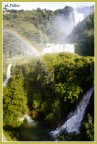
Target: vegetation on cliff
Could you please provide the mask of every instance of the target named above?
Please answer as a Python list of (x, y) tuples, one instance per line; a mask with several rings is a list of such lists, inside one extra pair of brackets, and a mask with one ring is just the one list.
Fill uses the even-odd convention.
[[(14, 64), (12, 68), (12, 76), (7, 87), (4, 90), (4, 124), (17, 127), (19, 123), (16, 119), (24, 116), (23, 115), (27, 112), (29, 107), (29, 113), (31, 117), (37, 120), (41, 120), (52, 129), (56, 127), (57, 125), (61, 125), (66, 117), (70, 112), (70, 111), (74, 110), (76, 105), (82, 98), (84, 93), (90, 88), (93, 83), (94, 79), (94, 66), (94, 62), (93, 57), (84, 57), (67, 53), (61, 53), (57, 54), (50, 54), (42, 56), (41, 58), (39, 57), (33, 59), (29, 58), (27, 62), (21, 60), (18, 64)], [(90, 127), (85, 121), (84, 125), (87, 132)], [(90, 135), (90, 139), (94, 137), (89, 134)], [(10, 114), (10, 119), (8, 118), (9, 116)], [(24, 92), (25, 89), (25, 94)], [(89, 122), (90, 124), (90, 119)]]

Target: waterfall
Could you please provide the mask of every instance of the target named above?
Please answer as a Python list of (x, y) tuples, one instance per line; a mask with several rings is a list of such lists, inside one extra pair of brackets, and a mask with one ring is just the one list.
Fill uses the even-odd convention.
[[(12, 64), (9, 64), (7, 70), (6, 78), (3, 85), (6, 86), (7, 86), (8, 81), (11, 76), (11, 70)], [(4, 135), (4, 133), (2, 137), (3, 141), (7, 141)]]
[(36, 121), (32, 119), (31, 118), (28, 114), (25, 114), (23, 118), (23, 121), (25, 118), (27, 122), (27, 126), (35, 127), (37, 125), (37, 121)]
[(75, 12), (75, 26), (80, 22), (84, 20), (84, 14), (82, 13), (78, 13), (75, 9), (74, 14)]
[(56, 130), (50, 132), (50, 136), (51, 135), (55, 138), (64, 130), (65, 130), (69, 133), (76, 132), (76, 133), (80, 133), (79, 128), (80, 130), (81, 122), (82, 122), (85, 111), (88, 104), (91, 96), (93, 92), (94, 88), (95, 87), (91, 87), (86, 93), (83, 97), (79, 104), (77, 106), (74, 112), (72, 112), (68, 115), (67, 120), (68, 121), (65, 121), (63, 125), (61, 127), (57, 127)]
[(43, 54), (42, 52), (43, 56), (45, 53), (54, 53), (65, 52), (69, 52), (74, 53), (75, 49), (75, 48), (74, 44), (47, 44), (47, 47), (43, 49)]
[(26, 119), (28, 124), (31, 124), (35, 121), (33, 120), (32, 120), (30, 116), (27, 114), (25, 114), (24, 118)]
[(6, 86), (10, 77), (11, 77), (11, 70), (12, 64), (9, 64), (7, 70), (6, 78), (3, 85)]
[[(74, 53), (75, 52), (75, 48), (74, 44), (71, 44), (65, 43), (63, 44), (46, 44), (47, 47), (43, 49), (42, 55), (43, 53), (43, 55), (47, 53), (52, 53), (67, 52)], [(80, 22), (84, 20), (84, 14), (83, 13), (79, 13), (75, 10), (74, 9), (75, 21), (75, 26)], [(74, 27), (72, 16), (73, 15), (70, 15), (70, 19), (71, 19), (68, 24), (69, 25), (71, 26), (68, 26), (68, 30), (70, 28), (71, 29), (70, 32), (72, 32), (72, 30)], [(72, 24), (70, 22), (71, 20)]]

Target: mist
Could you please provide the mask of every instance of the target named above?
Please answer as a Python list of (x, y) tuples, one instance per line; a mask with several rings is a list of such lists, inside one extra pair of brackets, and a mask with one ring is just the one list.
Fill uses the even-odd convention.
[(56, 16), (56, 17), (53, 22), (53, 25), (56, 30), (57, 30), (58, 34), (58, 39), (57, 37), (58, 41), (58, 42), (63, 43), (66, 37), (71, 33), (74, 26), (74, 19), (72, 14), (71, 13), (67, 19), (63, 16)]
[[(6, 48), (7, 53), (6, 57), (10, 57), (12, 58), (18, 56), (34, 56), (32, 57), (40, 55), (39, 54), (38, 52), (34, 47), (27, 39), (23, 37), (19, 34), (16, 32), (9, 29), (4, 29), (3, 32), (3, 45), (5, 48), (5, 42), (7, 46)], [(4, 51), (5, 49), (3, 49), (3, 53)], [(4, 56), (5, 58), (5, 55)]]
[(92, 13), (94, 12), (94, 7), (95, 9), (94, 5), (89, 7), (87, 6), (81, 6), (76, 8), (76, 10), (79, 14), (80, 13), (84, 14), (84, 17), (86, 17)]
[[(67, 39), (67, 37), (69, 38), (68, 36), (71, 34), (75, 26), (77, 26), (77, 24), (78, 24), (82, 21), (89, 15), (94, 12), (94, 6), (89, 7), (85, 7), (84, 6), (80, 7), (75, 8), (77, 9), (72, 8), (72, 11), (67, 15), (62, 15), (64, 14), (55, 17), (55, 18), (52, 23), (54, 27), (57, 31), (58, 35), (57, 38), (57, 42), (60, 43), (68, 43), (69, 39)], [(65, 6), (64, 10), (65, 12), (65, 8), (66, 8)]]

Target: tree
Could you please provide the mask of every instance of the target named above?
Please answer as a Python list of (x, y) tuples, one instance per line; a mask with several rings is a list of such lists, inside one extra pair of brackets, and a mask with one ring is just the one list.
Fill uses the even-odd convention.
[(23, 117), (28, 111), (27, 103), (26, 94), (24, 90), (22, 85), (22, 81), (21, 78), (17, 79), (13, 78), (15, 79), (12, 79), (10, 85), (4, 88), (4, 97), (3, 101), (4, 103), (3, 105), (4, 115), (3, 119), (4, 117), (4, 125), (9, 125), (13, 127), (18, 126), (21, 124), (21, 121), (18, 120)]
[(87, 140), (93, 141), (94, 139), (94, 125), (92, 116), (89, 114), (87, 116), (87, 121), (86, 121), (83, 123), (85, 130), (87, 138)]

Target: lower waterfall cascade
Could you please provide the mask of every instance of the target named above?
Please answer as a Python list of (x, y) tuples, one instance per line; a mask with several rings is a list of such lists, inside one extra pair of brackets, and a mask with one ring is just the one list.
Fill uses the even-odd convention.
[(59, 134), (63, 131), (65, 130), (69, 133), (76, 132), (77, 134), (80, 133), (80, 129), (79, 131), (81, 125), (81, 121), (82, 122), (85, 111), (89, 103), (90, 98), (94, 90), (94, 89), (93, 85), (86, 93), (83, 97), (79, 104), (77, 106), (74, 112), (71, 112), (67, 117), (67, 121), (65, 121), (61, 127), (57, 127), (56, 130), (51, 131), (50, 134), (50, 135), (56, 139)]

